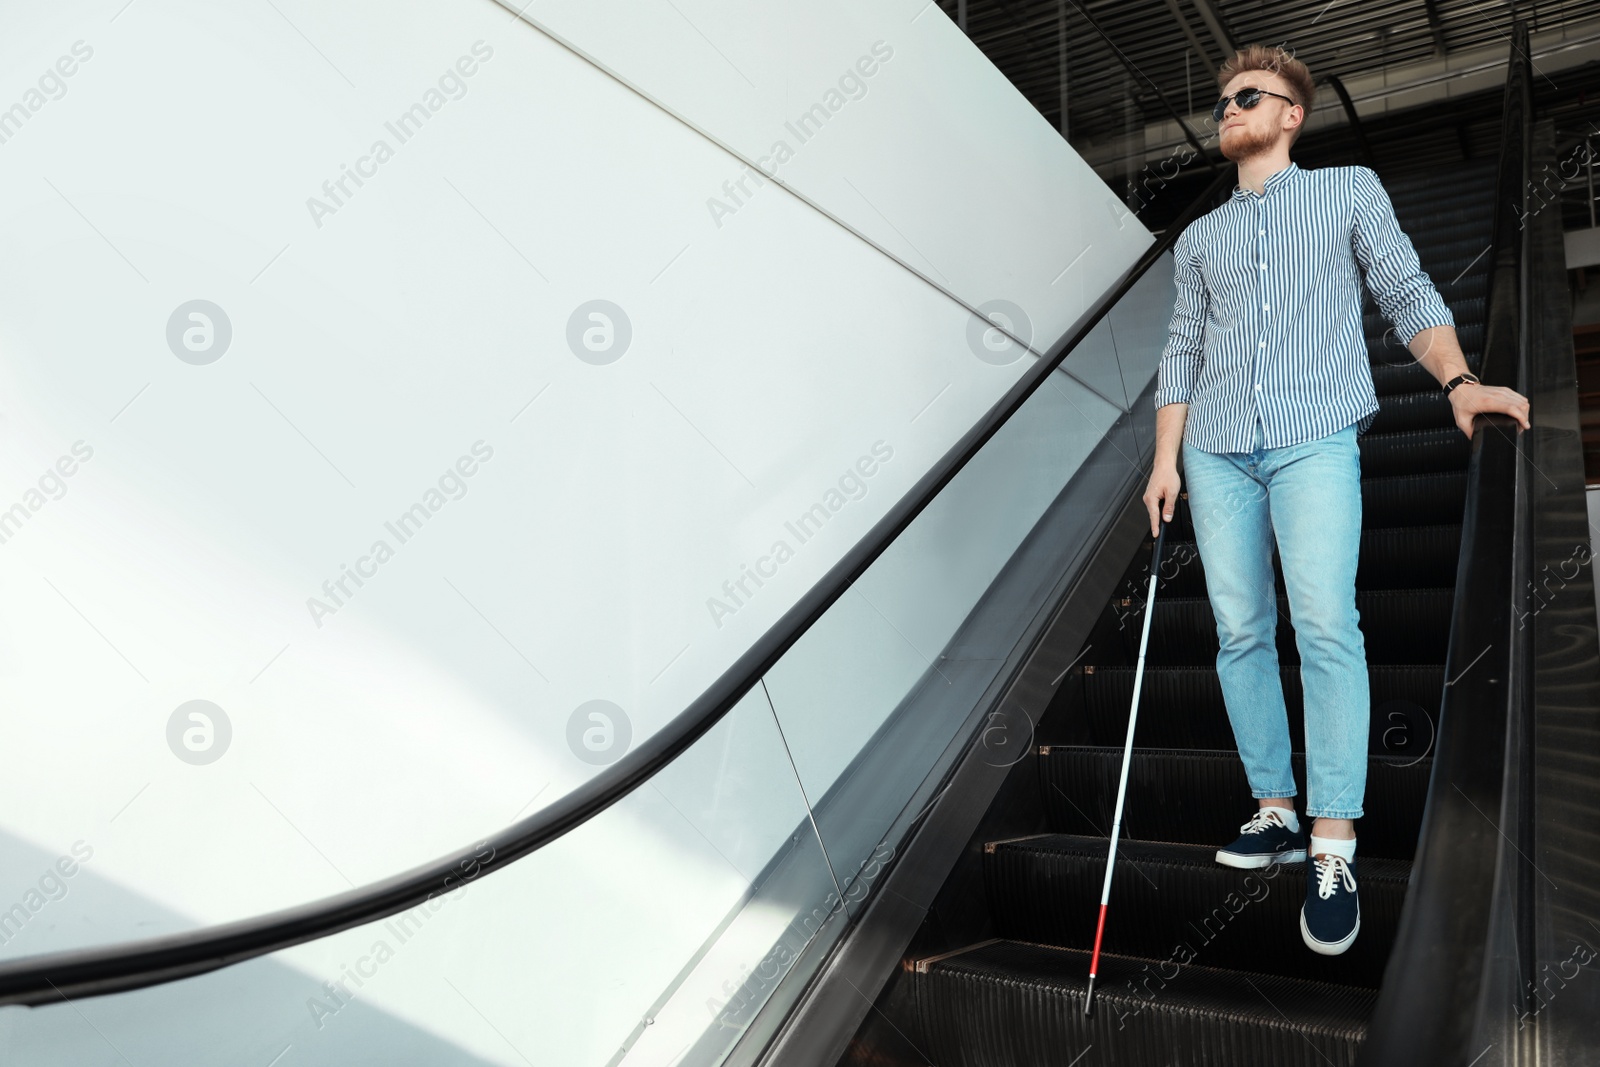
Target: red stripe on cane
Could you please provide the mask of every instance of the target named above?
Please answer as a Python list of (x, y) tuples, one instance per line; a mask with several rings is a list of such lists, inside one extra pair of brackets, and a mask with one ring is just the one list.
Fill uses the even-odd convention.
[(1091, 963), (1090, 978), (1096, 977), (1097, 971), (1098, 958), (1100, 951), (1108, 905), (1102, 904), (1100, 908), (1096, 934)]

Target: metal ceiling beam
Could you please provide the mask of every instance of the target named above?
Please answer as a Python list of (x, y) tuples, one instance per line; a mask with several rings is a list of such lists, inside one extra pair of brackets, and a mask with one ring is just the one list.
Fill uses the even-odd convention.
[(1424, 0), (1424, 4), (1427, 20), (1435, 43), (1436, 53), (1441, 58), (1446, 55), (1447, 47), (1445, 41), (1442, 22), (1438, 10), (1437, 0)]
[(1065, 140), (1070, 137), (1069, 118), (1069, 63), (1068, 38), (1066, 0), (1058, 0), (1058, 73), (1059, 113), (1058, 128), (1061, 135)]
[(1220, 49), (1224, 59), (1231, 57), (1236, 50), (1211, 0), (1193, 0), (1200, 15)]
[[(1202, 61), (1219, 65), (1221, 60), (1213, 57), (1198, 36), (1179, 6), (1177, 0), (1165, 0), (1168, 9)], [(1227, 53), (1222, 56), (1225, 60)]]
[[(1445, 16), (1458, 6), (1445, 0), (1373, 0), (1361, 3), (1334, 2), (1318, 20), (1294, 15), (1294, 6), (1241, 0), (1206, 0), (1205, 9), (1217, 16), (1224, 43), (1236, 46), (1259, 40), (1269, 44), (1293, 36), (1296, 53), (1316, 70), (1337, 68), (1365, 113), (1373, 74), (1386, 68), (1394, 72), (1415, 66), (1456, 68), (1463, 56), (1474, 57), (1492, 46), (1500, 48), (1503, 69), (1504, 38), (1490, 20)], [(1083, 0), (1097, 19), (1107, 20), (1118, 43), (1175, 104), (1185, 101), (1186, 76), (1184, 52), (1203, 68), (1201, 80), (1207, 93), (1222, 55), (1198, 9), (1187, 0)], [(1057, 119), (1061, 89), (1058, 4), (1041, 0), (966, 0), (972, 39), (1050, 121)], [(1069, 12), (1069, 84), (1072, 139), (1087, 153), (1123, 135), (1123, 117), (1119, 74), (1126, 64)], [(1589, 49), (1589, 38), (1600, 34), (1595, 4), (1539, 4), (1541, 32), (1534, 35), (1541, 56), (1566, 32), (1558, 46)], [(1146, 79), (1135, 75), (1145, 119), (1158, 121), (1163, 112)], [(1393, 25), (1393, 35), (1382, 47), (1373, 32), (1379, 25)], [(1207, 132), (1201, 115), (1184, 116), (1197, 133)], [(957, 19), (959, 0), (938, 0), (941, 7)], [(1176, 125), (1159, 134), (1161, 143), (1176, 143)], [(1438, 32), (1427, 15), (1429, 5), (1438, 13)], [(1202, 107), (1201, 88), (1195, 87), (1194, 105)], [(1230, 19), (1242, 19), (1235, 38)], [(1449, 48), (1439, 56), (1440, 36)], [(1535, 58), (1542, 72), (1548, 60)], [(1455, 78), (1455, 69), (1437, 77)], [(1171, 15), (1175, 4), (1183, 19)], [(1316, 0), (1319, 11), (1329, 0)]]
[[(1489, 91), (1485, 77), (1504, 76), (1508, 56), (1503, 43), (1466, 47), (1454, 44), (1443, 71), (1429, 51), (1406, 64), (1392, 65), (1386, 71), (1369, 69), (1344, 72), (1342, 77), (1353, 100), (1370, 118), (1383, 113), (1388, 121), (1399, 121), (1387, 112), (1407, 111), (1436, 103), (1460, 92), (1460, 84), (1470, 79), (1474, 92)], [(1530, 35), (1536, 69), (1558, 79), (1570, 79), (1581, 87), (1590, 83), (1584, 72), (1600, 69), (1600, 19), (1591, 17), (1581, 21), (1570, 19), (1566, 25), (1555, 24)], [(1187, 129), (1169, 122), (1152, 122), (1144, 132), (1145, 159), (1153, 162), (1183, 144)], [(1099, 140), (1086, 141), (1078, 150), (1089, 166), (1102, 171), (1120, 164), (1122, 149), (1115, 133), (1120, 126), (1111, 128), (1103, 145)], [(1319, 106), (1314, 119), (1339, 113)], [(1320, 134), (1331, 125), (1325, 122), (1306, 132)], [(1485, 150), (1482, 143), (1472, 145), (1474, 156), (1482, 156)], [(1401, 95), (1406, 99), (1402, 109), (1388, 103)], [(1588, 100), (1599, 96), (1591, 87)]]
[[(1116, 44), (1109, 35), (1090, 14), (1083, 0), (1069, 0), (1079, 11), (1094, 32), (1100, 36), (1123, 64), (1129, 74), (1141, 78), (1150, 85), (1163, 107), (1184, 133), (1185, 137), (1195, 149), (1199, 156), (1214, 173), (1218, 168), (1216, 160), (1210, 155), (1161, 90)], [(1131, 93), (1124, 93), (1124, 105), (1135, 104), (1135, 99)], [(1144, 131), (1140, 130), (1141, 138)]]

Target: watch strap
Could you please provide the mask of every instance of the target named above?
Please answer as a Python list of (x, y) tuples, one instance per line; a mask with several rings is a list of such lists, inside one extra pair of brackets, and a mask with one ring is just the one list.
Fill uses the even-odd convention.
[(1450, 393), (1456, 387), (1461, 384), (1466, 383), (1481, 384), (1481, 380), (1471, 373), (1465, 373), (1456, 376), (1445, 383), (1444, 390), (1446, 394)]

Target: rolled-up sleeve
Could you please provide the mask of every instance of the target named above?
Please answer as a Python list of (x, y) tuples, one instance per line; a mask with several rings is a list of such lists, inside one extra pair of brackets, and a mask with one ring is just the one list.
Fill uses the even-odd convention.
[(1204, 360), (1204, 332), (1209, 298), (1191, 237), (1193, 226), (1186, 228), (1174, 243), (1173, 250), (1176, 296), (1174, 312), (1169, 325), (1169, 339), (1162, 353), (1158, 367), (1158, 379), (1154, 402), (1158, 409), (1171, 403), (1187, 403)]
[(1428, 274), (1423, 271), (1412, 243), (1400, 227), (1389, 198), (1375, 172), (1366, 167), (1354, 167), (1354, 216), (1352, 222), (1352, 249), (1366, 276), (1366, 283), (1384, 316), (1394, 327), (1402, 343), (1407, 345), (1420, 330), (1441, 325), (1455, 326), (1453, 316)]

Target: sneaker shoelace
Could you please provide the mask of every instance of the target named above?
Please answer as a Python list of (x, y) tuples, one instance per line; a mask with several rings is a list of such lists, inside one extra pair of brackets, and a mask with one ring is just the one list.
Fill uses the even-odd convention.
[(1251, 834), (1260, 833), (1275, 827), (1281, 827), (1287, 830), (1287, 825), (1277, 813), (1271, 808), (1262, 808), (1245, 824), (1240, 827), (1242, 834)]
[(1331, 855), (1324, 859), (1314, 860), (1317, 874), (1317, 891), (1320, 898), (1326, 901), (1333, 895), (1336, 885), (1342, 881), (1345, 891), (1355, 892), (1357, 888), (1354, 876), (1343, 857)]

